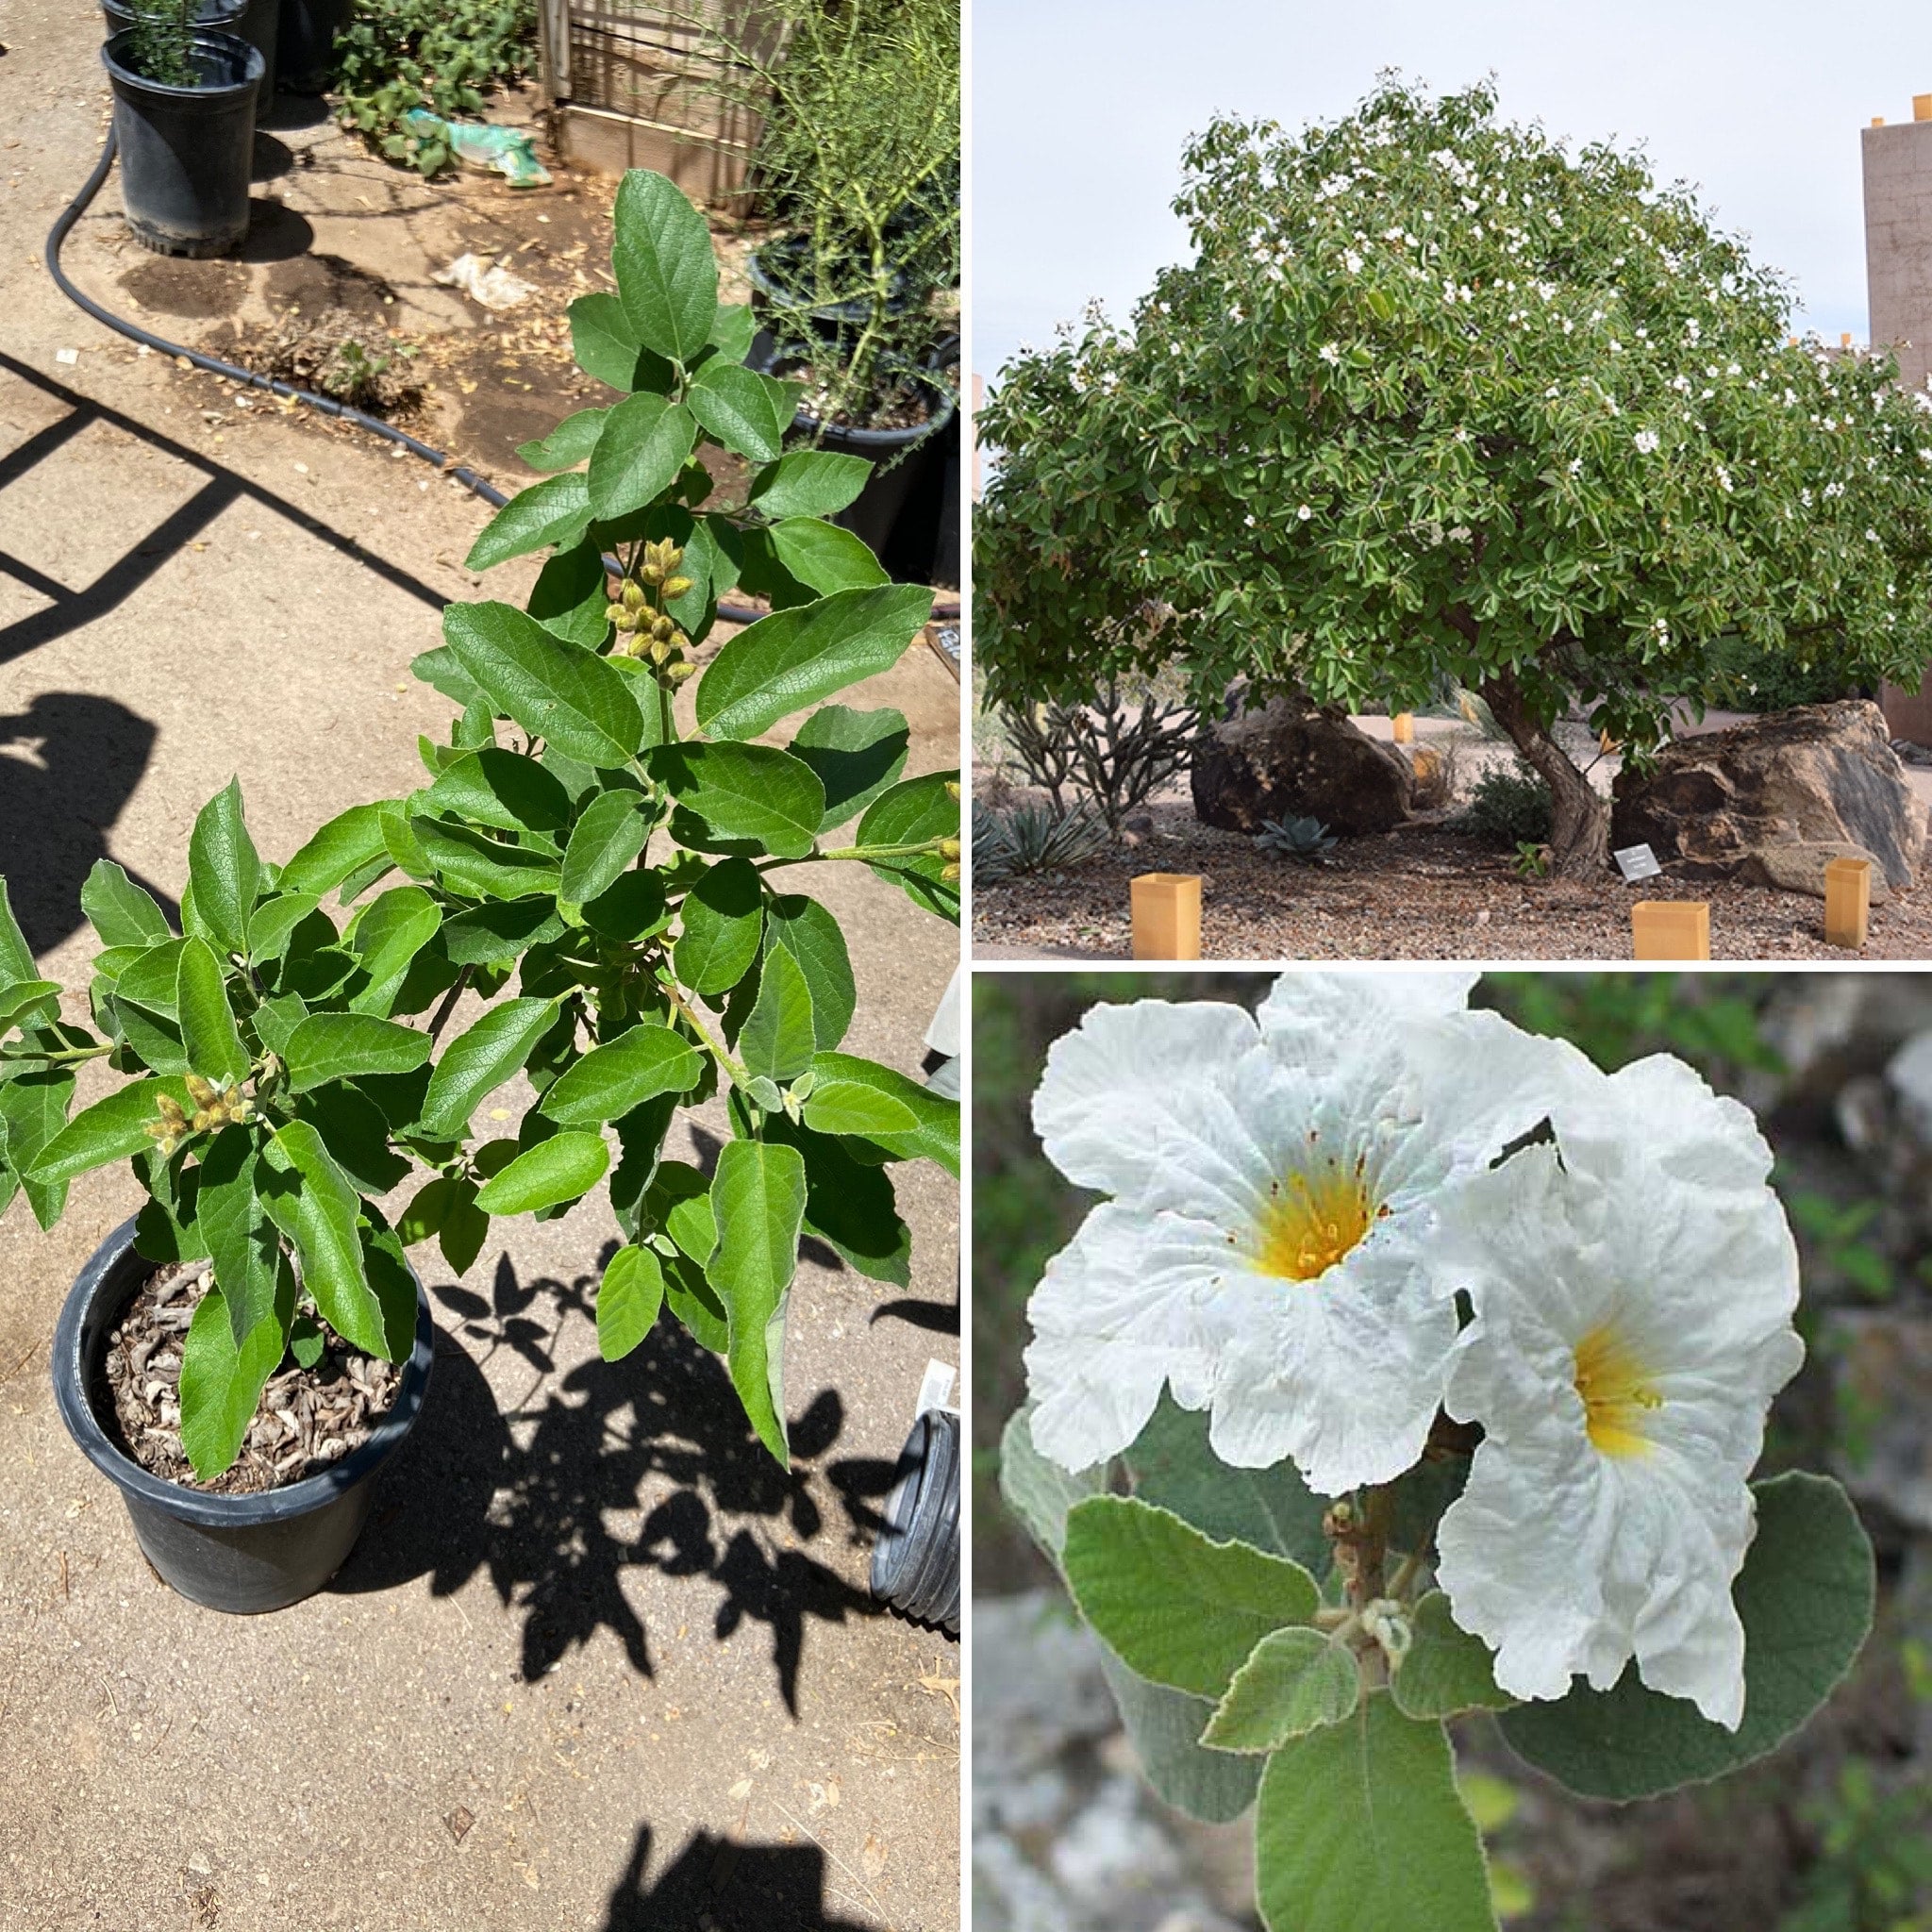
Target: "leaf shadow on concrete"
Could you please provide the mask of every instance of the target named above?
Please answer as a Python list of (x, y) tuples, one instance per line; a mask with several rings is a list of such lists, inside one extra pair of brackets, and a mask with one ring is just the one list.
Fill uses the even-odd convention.
[[(619, 1363), (593, 1357), (558, 1374), (553, 1348), (563, 1320), (574, 1312), (594, 1321), (592, 1294), (612, 1242), (594, 1272), (569, 1281), (520, 1278), (507, 1256), (500, 1259), (489, 1298), (453, 1283), (430, 1289), (458, 1332), (441, 1328), (425, 1412), (387, 1476), (368, 1530), (332, 1588), (363, 1593), (427, 1575), (433, 1594), (450, 1594), (485, 1571), (503, 1604), (522, 1615), (522, 1676), (532, 1682), (608, 1628), (643, 1676), (654, 1674), (649, 1628), (626, 1588), (627, 1574), (642, 1568), (711, 1587), (713, 1636), (723, 1644), (749, 1624), (767, 1626), (774, 1671), (793, 1716), (808, 1627), (886, 1613), (830, 1563), (833, 1537), (870, 1546), (895, 1465), (879, 1457), (827, 1459), (845, 1424), (839, 1392), (824, 1388), (789, 1420), (793, 1466), (783, 1471), (752, 1434), (722, 1360), (698, 1345), (667, 1313), (639, 1348)], [(535, 1374), (525, 1397), (506, 1412), (483, 1371), (499, 1351), (518, 1357)]]
[(610, 1896), (600, 1932), (666, 1932), (666, 1928), (712, 1924), (714, 1911), (728, 1914), (724, 1924), (758, 1925), (762, 1932), (873, 1932), (864, 1923), (832, 1915), (825, 1903), (825, 1856), (815, 1844), (793, 1846), (755, 1845), (697, 1830), (654, 1883), (646, 1885), (652, 1838), (649, 1825), (641, 1825), (626, 1872)]

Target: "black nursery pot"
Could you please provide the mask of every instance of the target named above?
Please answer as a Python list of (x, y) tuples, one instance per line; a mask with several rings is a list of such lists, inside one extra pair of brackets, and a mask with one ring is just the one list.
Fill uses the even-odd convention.
[(271, 87), (308, 97), (325, 92), (335, 70), (335, 38), (349, 25), (354, 0), (257, 0), (279, 9), (277, 58)]
[(113, 34), (101, 52), (114, 92), (114, 125), (120, 158), (124, 205), (130, 230), (141, 244), (162, 254), (207, 257), (227, 253), (247, 232), (257, 97), (266, 68), (260, 52), (236, 34), (198, 29), (192, 37), (197, 84), (178, 88), (147, 79), (125, 64), (132, 55), (133, 30)]
[[(280, 0), (197, 0), (194, 24), (205, 29), (233, 32), (255, 47), (263, 57), (265, 75), (272, 77), (275, 70)], [(133, 26), (137, 17), (137, 8), (127, 0), (100, 0), (108, 38)]]
[(399, 1447), (423, 1408), (430, 1374), (435, 1328), (420, 1282), (414, 1348), (403, 1370), (395, 1403), (364, 1443), (320, 1474), (269, 1491), (242, 1495), (212, 1494), (162, 1480), (132, 1462), (104, 1428), (92, 1398), (108, 1335), (154, 1267), (133, 1248), (135, 1223), (131, 1219), (111, 1233), (83, 1269), (68, 1296), (57, 1327), (52, 1368), (57, 1405), (68, 1431), (90, 1460), (121, 1489), (140, 1547), (158, 1574), (179, 1593), (209, 1608), (254, 1614), (284, 1607), (321, 1591), (345, 1561), (368, 1519), (377, 1473)]
[(883, 1524), (874, 1548), (870, 1579), (873, 1594), (915, 1621), (936, 1625), (957, 1637), (959, 1618), (959, 1418), (946, 1410), (927, 1410), (917, 1419), (901, 1452), (892, 1487), (882, 1508)]

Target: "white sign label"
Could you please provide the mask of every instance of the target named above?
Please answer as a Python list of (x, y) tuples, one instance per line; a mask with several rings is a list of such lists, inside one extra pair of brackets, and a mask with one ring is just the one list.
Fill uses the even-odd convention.
[(1643, 879), (1659, 875), (1661, 868), (1652, 850), (1646, 842), (1613, 852), (1613, 858), (1626, 883), (1634, 883)]

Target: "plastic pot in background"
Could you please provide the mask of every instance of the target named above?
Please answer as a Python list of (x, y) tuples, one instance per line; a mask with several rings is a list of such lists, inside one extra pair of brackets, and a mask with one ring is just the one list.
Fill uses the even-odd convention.
[[(870, 304), (860, 297), (839, 303), (814, 305), (799, 290), (806, 279), (801, 271), (810, 246), (809, 237), (791, 233), (748, 253), (744, 272), (753, 288), (753, 306), (780, 335), (794, 327), (798, 317), (808, 316), (815, 331), (829, 341), (861, 331), (870, 314)], [(907, 290), (904, 276), (894, 272), (892, 294), (887, 299), (887, 311), (892, 315), (904, 314), (913, 306), (914, 296)]]
[[(922, 539), (914, 532), (899, 538), (897, 529), (930, 452), (944, 446), (946, 433), (957, 413), (954, 404), (938, 387), (921, 382), (932, 412), (925, 423), (903, 428), (865, 429), (821, 424), (802, 409), (794, 417), (791, 435), (826, 450), (861, 457), (875, 466), (858, 498), (831, 520), (858, 535), (885, 562), (890, 551), (918, 556), (919, 567), (906, 570), (902, 581), (928, 582), (937, 530)], [(779, 362), (804, 352), (781, 348), (768, 331), (759, 331), (746, 358), (747, 367), (770, 374)]]
[[(263, 57), (265, 75), (272, 79), (275, 70), (280, 0), (196, 0), (195, 25), (205, 29), (233, 32), (255, 47)], [(138, 11), (131, 0), (100, 0), (108, 38), (134, 25)]]
[(114, 93), (114, 118), (125, 209), (130, 229), (142, 245), (164, 254), (205, 257), (227, 253), (247, 235), (257, 96), (266, 70), (260, 51), (232, 33), (197, 29), (192, 36), (191, 58), (198, 78), (192, 86), (175, 87), (147, 79), (128, 67), (134, 36), (131, 28), (113, 35), (101, 50)]
[(215, 1610), (249, 1614), (281, 1608), (321, 1591), (345, 1561), (368, 1519), (376, 1474), (398, 1448), (423, 1408), (432, 1362), (434, 1328), (420, 1281), (413, 1353), (404, 1365), (395, 1402), (366, 1441), (320, 1474), (275, 1490), (245, 1495), (214, 1494), (168, 1482), (141, 1468), (121, 1450), (103, 1425), (92, 1393), (105, 1383), (100, 1365), (111, 1331), (154, 1268), (133, 1246), (135, 1221), (129, 1220), (108, 1236), (77, 1277), (59, 1317), (53, 1350), (53, 1383), (61, 1420), (85, 1456), (121, 1490), (139, 1545), (156, 1572), (180, 1594)]
[(277, 58), (272, 87), (294, 93), (314, 96), (325, 92), (335, 70), (335, 37), (349, 25), (354, 0), (280, 0)]
[(872, 1593), (914, 1621), (939, 1626), (957, 1638), (959, 1625), (959, 1417), (946, 1409), (930, 1409), (918, 1416), (900, 1454), (894, 1483), (882, 1507), (883, 1524), (874, 1545), (870, 1578)]

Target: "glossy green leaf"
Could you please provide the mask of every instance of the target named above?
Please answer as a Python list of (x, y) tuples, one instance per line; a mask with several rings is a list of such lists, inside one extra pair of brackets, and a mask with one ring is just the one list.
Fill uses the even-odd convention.
[(721, 358), (713, 358), (700, 369), (686, 397), (691, 414), (708, 433), (726, 449), (760, 464), (776, 459), (796, 411), (796, 388)]
[(149, 1124), (161, 1121), (157, 1100), (165, 1093), (191, 1115), (194, 1109), (181, 1077), (170, 1074), (138, 1079), (119, 1089), (77, 1113), (36, 1152), (22, 1177), (50, 1187), (68, 1182), (84, 1173), (153, 1147), (155, 1139), (145, 1131)]
[(605, 937), (624, 941), (635, 941), (662, 929), (669, 920), (664, 881), (657, 871), (633, 871), (622, 874), (614, 883), (581, 908), (584, 923)]
[(708, 343), (717, 350), (719, 359), (732, 363), (742, 363), (755, 342), (758, 325), (756, 312), (749, 303), (724, 304), (720, 303), (708, 336)]
[(630, 169), (620, 183), (613, 217), (612, 264), (624, 314), (631, 331), (642, 344), (683, 364), (691, 362), (706, 344), (716, 318), (718, 273), (707, 219), (667, 176), (647, 170)]
[(602, 767), (624, 766), (642, 739), (642, 721), (625, 677), (605, 658), (553, 635), (520, 610), (501, 603), (450, 606), (444, 612), (444, 635), (462, 664), (503, 713), (567, 756)]
[(589, 478), (583, 471), (570, 471), (549, 477), (520, 491), (500, 508), (475, 541), (465, 559), (466, 569), (478, 572), (546, 546), (575, 544), (583, 535), (592, 517)]
[(190, 839), (190, 875), (195, 909), (223, 955), (245, 952), (249, 919), (260, 891), (260, 865), (246, 828), (240, 782), (233, 780), (200, 810)]
[[(848, 529), (812, 518), (791, 518), (779, 523), (769, 531), (767, 540), (776, 559), (794, 579), (824, 597), (840, 591), (881, 586), (891, 580), (863, 540)], [(920, 617), (921, 625), (930, 618), (929, 605)]]
[(843, 454), (802, 450), (787, 454), (758, 473), (750, 489), (750, 505), (774, 520), (832, 516), (857, 500), (874, 468), (867, 459)]
[(859, 1162), (841, 1141), (791, 1123), (780, 1114), (766, 1121), (766, 1138), (796, 1145), (806, 1160), (808, 1188), (805, 1230), (828, 1243), (853, 1269), (872, 1279), (906, 1286), (909, 1279), (910, 1233), (897, 1210), (891, 1179), (883, 1165)]
[(1257, 1897), (1268, 1932), (1495, 1932), (1487, 1874), (1479, 1837), (1457, 1790), (1449, 1741), (1441, 1724), (1407, 1718), (1385, 1692), (1368, 1696), (1346, 1722), (1292, 1740), (1268, 1760), (1256, 1812)]
[(173, 936), (164, 912), (150, 893), (131, 880), (123, 867), (106, 858), (96, 860), (81, 889), (80, 907), (105, 946), (140, 946), (162, 941)]
[(620, 1249), (607, 1265), (596, 1296), (596, 1323), (600, 1354), (607, 1362), (621, 1359), (638, 1346), (656, 1322), (664, 1299), (664, 1277), (658, 1257), (648, 1249), (629, 1244)]
[[(776, 947), (766, 950), (757, 997), (737, 1040), (738, 1054), (749, 1072), (783, 1083), (808, 1069), (816, 1050), (811, 994), (805, 974), (789, 951)], [(905, 1127), (917, 1126), (908, 1110), (906, 1114)]]
[(867, 1087), (908, 1108), (917, 1124), (911, 1129), (871, 1134), (867, 1136), (896, 1159), (933, 1158), (957, 1177), (958, 1171), (958, 1103), (939, 1096), (920, 1083), (878, 1063), (845, 1054), (821, 1052), (812, 1060), (818, 1088), (839, 1082)]
[(1453, 1621), (1447, 1596), (1441, 1591), (1430, 1591), (1418, 1601), (1412, 1613), (1410, 1644), (1391, 1680), (1391, 1689), (1396, 1704), (1408, 1716), (1419, 1719), (1444, 1718), (1477, 1709), (1507, 1710), (1516, 1700), (1497, 1687), (1493, 1676), (1494, 1657), (1481, 1640), (1461, 1630)]
[(190, 1071), (216, 1083), (242, 1082), (248, 1077), (251, 1066), (230, 1009), (222, 966), (211, 949), (200, 939), (190, 939), (182, 945), (177, 971), (176, 1012)]
[(756, 1431), (781, 1466), (790, 1467), (785, 1427), (782, 1365), (784, 1302), (793, 1274), (807, 1191), (804, 1159), (794, 1147), (743, 1140), (728, 1142), (720, 1153), (710, 1192), (720, 1240), (705, 1274), (727, 1313), (730, 1376)]
[(901, 1100), (872, 1086), (845, 1080), (832, 1079), (818, 1082), (804, 1104), (804, 1122), (809, 1127), (824, 1134), (874, 1138), (917, 1132), (919, 1122), (909, 1107)]
[(300, 1258), (302, 1281), (324, 1318), (346, 1341), (369, 1354), (388, 1356), (381, 1308), (366, 1276), (358, 1222), (360, 1204), (355, 1188), (333, 1159), (313, 1124), (297, 1120), (281, 1126), (264, 1149), (264, 1162), (273, 1174), (261, 1188), (261, 1199), (271, 1218), (293, 1244)]
[(525, 950), (559, 937), (565, 927), (552, 896), (546, 895), (490, 903), (468, 909), (444, 923), (441, 935), (441, 949), (458, 965), (507, 965), (521, 957)]
[(603, 1178), (610, 1164), (609, 1149), (601, 1133), (567, 1130), (541, 1141), (519, 1155), (480, 1188), (476, 1206), (491, 1215), (512, 1215), (535, 1210), (579, 1198)]
[(574, 299), (568, 309), (574, 358), (587, 374), (625, 394), (642, 386), (661, 387), (656, 376), (671, 377), (670, 366), (639, 341), (615, 293), (598, 291)]
[(588, 460), (596, 444), (609, 411), (604, 408), (579, 409), (562, 420), (546, 437), (518, 445), (517, 456), (530, 468), (545, 474), (563, 471)]
[(737, 984), (758, 957), (763, 927), (762, 889), (756, 870), (743, 858), (727, 858), (712, 866), (683, 899), (681, 934), (674, 948), (674, 967), (680, 983), (701, 994), (717, 994)]
[(543, 1096), (540, 1111), (564, 1126), (588, 1126), (616, 1120), (645, 1101), (664, 1093), (683, 1093), (696, 1085), (703, 1072), (704, 1057), (670, 1027), (648, 1021), (591, 1050), (563, 1073)]
[(501, 841), (451, 821), (417, 816), (408, 821), (408, 834), (440, 881), (462, 893), (515, 900), (557, 890), (560, 863), (555, 856)]
[(298, 928), (318, 910), (321, 895), (315, 892), (279, 892), (258, 904), (250, 921), (249, 958), (256, 967), (271, 965), (284, 957)]
[(595, 517), (609, 522), (652, 504), (676, 478), (696, 441), (697, 425), (690, 409), (660, 395), (645, 392), (628, 396), (611, 409), (591, 458), (588, 475), (590, 502)]
[[(181, 1444), (198, 1478), (208, 1482), (232, 1466), (258, 1408), (265, 1383), (280, 1365), (285, 1350), (285, 1325), (272, 1308), (267, 1317), (252, 1324), (239, 1348), (222, 1289), (212, 1285), (195, 1308), (183, 1349), (179, 1384)], [(292, 1318), (293, 1286), (290, 1279), (286, 1298)]]
[(1202, 1696), (1219, 1698), (1260, 1640), (1275, 1629), (1309, 1622), (1319, 1604), (1316, 1582), (1299, 1564), (1241, 1543), (1214, 1541), (1173, 1514), (1134, 1497), (1099, 1496), (1078, 1503), (1068, 1516), (1062, 1559), (1070, 1588), (1094, 1632), (1140, 1676)]
[(501, 748), (485, 747), (465, 755), (444, 769), (427, 791), (427, 803), (433, 813), (458, 816), (481, 824), (510, 831), (560, 832), (569, 823), (573, 803), (563, 785), (535, 758)]
[(27, 979), (9, 985), (0, 984), (0, 1035), (35, 1020), (48, 1021), (58, 1018), (61, 988), (58, 982), (42, 979)]
[(669, 786), (679, 803), (718, 838), (754, 840), (776, 858), (803, 858), (811, 852), (824, 809), (824, 787), (808, 765), (777, 748), (748, 744), (688, 742), (653, 751), (650, 766)]
[(525, 606), (529, 615), (554, 634), (593, 650), (600, 648), (608, 635), (608, 580), (600, 546), (589, 537), (569, 548), (559, 550), (545, 561)]
[(826, 805), (819, 829), (825, 833), (856, 817), (900, 778), (909, 748), (909, 727), (904, 715), (892, 708), (863, 711), (828, 704), (812, 714), (802, 725), (788, 749), (813, 769), (824, 788)]
[(622, 790), (604, 792), (592, 801), (572, 831), (563, 858), (558, 898), (567, 904), (581, 907), (608, 890), (640, 855), (648, 838), (651, 823), (641, 808), (643, 801), (636, 793)]
[(75, 1074), (65, 1069), (48, 1069), (16, 1074), (0, 1084), (0, 1168), (16, 1177), (40, 1227), (50, 1229), (65, 1207), (67, 1181), (41, 1179), (33, 1171), (37, 1156), (65, 1126), (75, 1085)]
[(0, 875), (0, 984), (25, 981), (37, 977), (36, 962), (11, 908), (9, 891), (5, 875)]
[(830, 1052), (842, 1041), (857, 1005), (856, 988), (843, 935), (836, 919), (823, 905), (802, 893), (778, 896), (768, 903), (765, 919), (766, 944), (784, 947), (800, 967), (810, 991), (818, 1050)]
[(418, 1123), (424, 1135), (433, 1140), (458, 1140), (466, 1137), (475, 1106), (522, 1067), (557, 1015), (555, 1001), (524, 996), (490, 1009), (446, 1047), (431, 1077)]
[(791, 713), (816, 703), (848, 686), (891, 668), (930, 618), (931, 594), (920, 585), (845, 590), (798, 608), (774, 612), (728, 640), (698, 680), (696, 709), (700, 725), (716, 738), (754, 738)]
[(232, 1345), (242, 1348), (256, 1324), (272, 1314), (282, 1277), (279, 1242), (258, 1197), (259, 1155), (255, 1128), (231, 1124), (222, 1129), (208, 1145), (198, 1168), (194, 1208), (195, 1225), (213, 1265), (214, 1279), (230, 1320)]
[[(852, 841), (860, 846), (901, 846), (959, 836), (961, 805), (947, 788), (959, 782), (957, 772), (941, 772), (904, 781), (882, 793), (864, 812)], [(918, 906), (958, 922), (960, 885), (943, 880), (942, 874), (956, 863), (936, 851), (881, 860), (871, 867), (878, 876), (900, 886)]]
[(1353, 1651), (1311, 1627), (1289, 1627), (1269, 1633), (1234, 1674), (1200, 1740), (1211, 1749), (1247, 1753), (1267, 1753), (1309, 1731), (1341, 1722), (1353, 1712), (1361, 1691), (1361, 1674)]
[(384, 811), (395, 808), (393, 801), (379, 801), (353, 807), (325, 824), (284, 866), (277, 883), (279, 891), (325, 894), (385, 852), (381, 823)]
[(365, 909), (356, 926), (351, 942), (370, 983), (350, 998), (353, 1011), (385, 1016), (391, 1011), (416, 958), (436, 935), (442, 924), (442, 909), (426, 891), (415, 886), (396, 887), (383, 893)]
[(117, 998), (170, 1019), (176, 1017), (177, 1008), (179, 961), (187, 941), (174, 939), (150, 947), (120, 971), (115, 988)]
[(366, 1074), (406, 1073), (428, 1061), (433, 1045), (426, 1032), (370, 1015), (344, 1012), (310, 1014), (291, 1033), (285, 1056), (291, 1091), (300, 1092), (330, 1081)]

